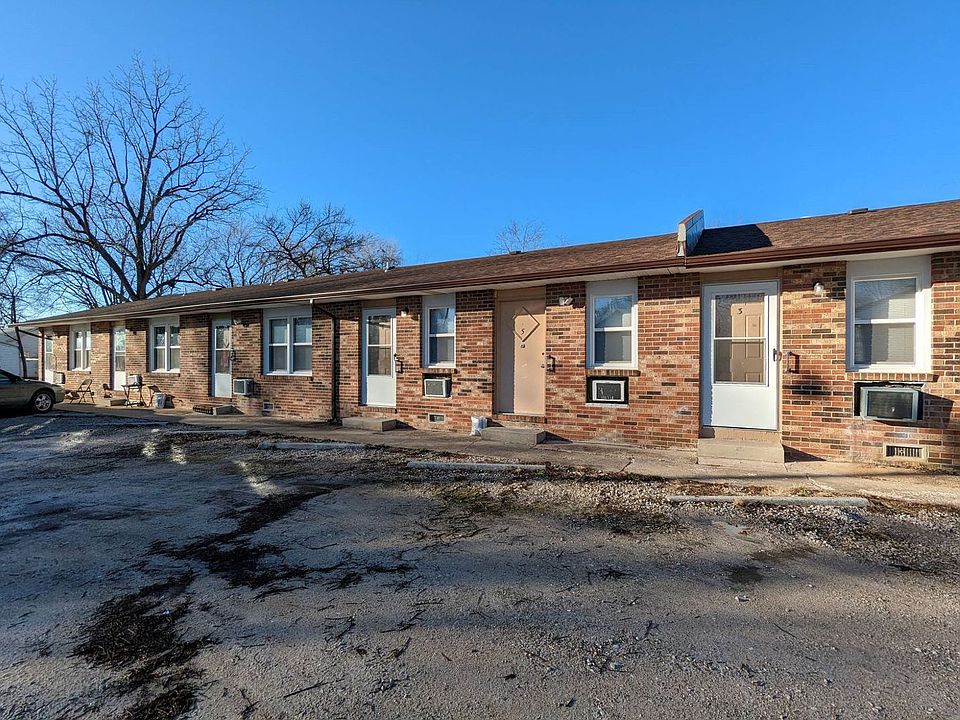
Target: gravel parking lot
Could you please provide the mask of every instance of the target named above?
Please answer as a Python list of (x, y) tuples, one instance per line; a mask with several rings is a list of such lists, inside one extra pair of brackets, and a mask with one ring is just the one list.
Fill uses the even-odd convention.
[(960, 529), (954, 512), (886, 503), (865, 509), (674, 506), (664, 496), (701, 489), (660, 480), (551, 468), (545, 472), (407, 469), (409, 459), (444, 459), (438, 454), (370, 448), (319, 451), (260, 449), (262, 437), (175, 432), (179, 427), (56, 412), (48, 417), (0, 417), (0, 619), (0, 718), (443, 718), (952, 718), (960, 716)]

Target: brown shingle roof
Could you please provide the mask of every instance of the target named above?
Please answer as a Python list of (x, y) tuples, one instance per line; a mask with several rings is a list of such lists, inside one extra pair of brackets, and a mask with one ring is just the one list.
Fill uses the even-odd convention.
[(788, 252), (795, 251), (805, 254), (810, 250), (848, 246), (853, 252), (860, 245), (960, 233), (960, 200), (942, 202), (882, 209), (727, 227), (706, 229), (691, 257), (707, 259), (720, 255), (730, 255), (726, 260), (738, 261), (744, 257), (743, 253), (770, 251)]
[(929, 247), (960, 243), (960, 200), (937, 203), (738, 226), (706, 229), (693, 252), (686, 258), (678, 258), (676, 233), (535, 251), (514, 255), (501, 255), (322, 277), (272, 284), (175, 295), (72, 313), (31, 321), (31, 325), (149, 315), (262, 302), (302, 299), (334, 300), (377, 295), (393, 295), (574, 277), (657, 269), (730, 265), (769, 260), (784, 260), (909, 247)]

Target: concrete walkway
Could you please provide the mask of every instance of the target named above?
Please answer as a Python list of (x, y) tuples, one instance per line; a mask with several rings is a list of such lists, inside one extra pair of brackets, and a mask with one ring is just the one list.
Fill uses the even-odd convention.
[(664, 451), (642, 450), (628, 446), (593, 443), (550, 442), (526, 448), (446, 432), (403, 429), (382, 433), (346, 429), (326, 423), (239, 415), (209, 416), (182, 410), (109, 407), (64, 403), (56, 407), (57, 411), (94, 413), (99, 415), (165, 423), (179, 423), (193, 427), (246, 430), (311, 441), (338, 441), (399, 448), (443, 452), (504, 462), (543, 463), (655, 477), (677, 482), (688, 481), (723, 484), (739, 488), (760, 486), (785, 490), (804, 487), (836, 494), (883, 498), (912, 503), (948, 506), (960, 510), (960, 476), (905, 467), (821, 461), (805, 461), (780, 464), (745, 462), (722, 467), (697, 464), (695, 450)]

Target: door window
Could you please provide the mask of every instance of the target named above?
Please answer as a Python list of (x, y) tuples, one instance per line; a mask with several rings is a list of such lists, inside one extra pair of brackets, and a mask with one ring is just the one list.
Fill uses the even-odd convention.
[(55, 361), (54, 338), (50, 335), (46, 335), (44, 338), (44, 357), (43, 361), (44, 365), (44, 370), (48, 373), (52, 373), (55, 368)]
[(392, 317), (388, 315), (370, 315), (367, 321), (367, 375), (392, 376)]
[(714, 357), (713, 380), (719, 383), (764, 384), (766, 379), (765, 297), (763, 293), (736, 293), (716, 296), (714, 302)]
[(230, 374), (231, 370), (230, 353), (231, 343), (229, 326), (217, 325), (215, 328), (215, 373)]
[(114, 351), (114, 373), (125, 373), (125, 330), (116, 330), (113, 335)]

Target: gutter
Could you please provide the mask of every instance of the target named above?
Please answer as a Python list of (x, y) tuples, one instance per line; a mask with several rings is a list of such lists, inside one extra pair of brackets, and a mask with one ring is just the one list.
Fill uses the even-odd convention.
[(339, 319), (322, 305), (315, 303), (312, 297), (310, 301), (311, 308), (315, 308), (331, 319), (332, 332), (331, 367), (331, 419), (335, 421), (339, 421), (339, 347)]

